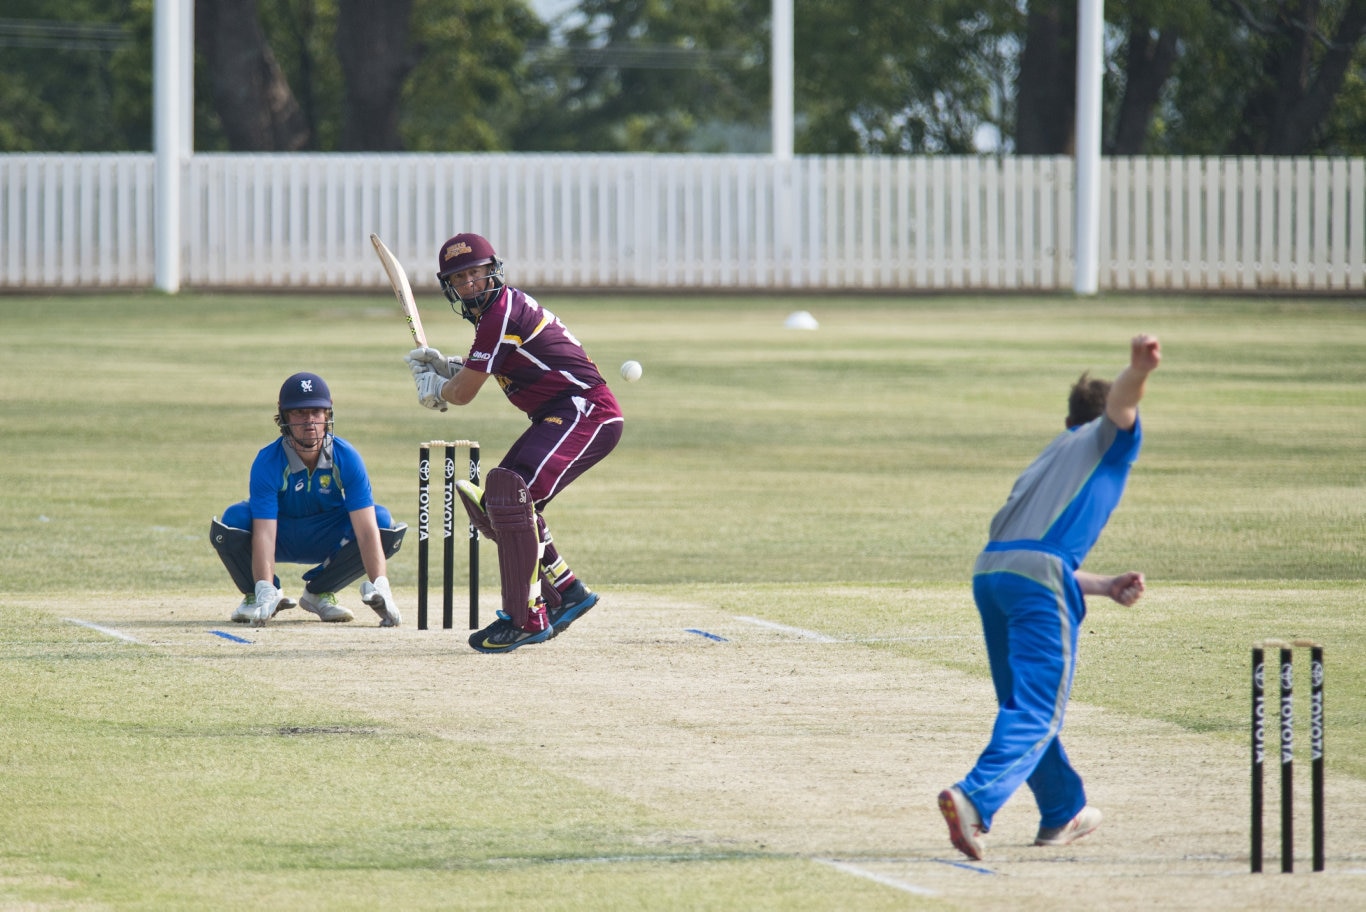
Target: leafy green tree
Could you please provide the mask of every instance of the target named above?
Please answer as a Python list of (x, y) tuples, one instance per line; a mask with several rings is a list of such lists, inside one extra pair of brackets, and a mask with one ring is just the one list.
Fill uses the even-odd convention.
[[(1154, 154), (1366, 154), (1366, 103), (1363, 99), (1363, 84), (1366, 80), (1366, 0), (1292, 0), (1217, 0), (1209, 6), (1189, 5), (1188, 11), (1202, 10), (1197, 19), (1182, 28), (1178, 59), (1153, 118), (1143, 150)], [(1173, 0), (1168, 11), (1182, 8)]]
[(413, 16), (413, 33), (419, 56), (402, 91), (401, 129), (405, 148), (417, 151), (497, 151), (526, 149), (518, 145), (518, 137), (526, 128), (528, 111), (546, 89), (534, 82), (528, 58), (528, 48), (546, 41), (547, 27), (525, 3), (500, 0), (416, 0)]
[[(464, 151), (510, 149), (509, 132), (524, 104), (521, 78), (525, 44), (544, 38), (545, 26), (523, 3), (492, 0), (405, 0), (382, 4), (366, 0), (259, 0), (260, 46), (277, 62), (280, 79), (274, 94), (293, 97), (306, 132), (301, 148), (325, 151)], [(211, 119), (222, 125), (224, 108), (217, 105)], [(201, 3), (239, 3), (243, 0), (197, 0)], [(210, 143), (223, 131), (208, 130)], [(200, 73), (212, 80), (214, 67)]]
[[(1112, 154), (1264, 154), (1361, 153), (1366, 147), (1366, 121), (1361, 116), (1360, 88), (1366, 73), (1366, 0), (1214, 0), (1209, 4), (1175, 0), (1111, 0), (1106, 9), (1108, 27), (1105, 105), (1105, 150)], [(1071, 152), (1075, 93), (1075, 0), (1030, 0), (1018, 81), (1015, 151), (1025, 154), (1055, 154)]]
[(1356, 58), (1357, 64), (1344, 76), (1343, 85), (1337, 96), (1332, 112), (1323, 125), (1318, 145), (1322, 154), (1342, 156), (1366, 156), (1366, 65), (1365, 54), (1359, 51)]
[(1123, 44), (1114, 54), (1105, 79), (1105, 110), (1106, 134), (1103, 140), (1105, 153), (1115, 155), (1143, 155), (1167, 85), (1180, 58), (1183, 35), (1195, 34), (1208, 26), (1208, 6), (1168, 0), (1132, 0), (1124, 4), (1112, 4), (1107, 14), (1118, 17), (1111, 31), (1124, 36)]
[[(151, 116), (139, 117), (132, 96), (150, 89), (150, 51), (139, 44), (142, 33), (150, 34), (150, 0), (6, 0), (0, 25), (0, 151), (121, 151), (151, 148)], [(146, 61), (148, 69), (140, 74), (141, 61)]]
[(583, 0), (577, 10), (577, 22), (566, 30), (562, 46), (540, 48), (529, 71), (535, 100), (513, 131), (514, 148), (560, 151), (684, 151), (697, 149), (699, 138), (718, 123), (755, 131), (766, 129), (769, 113), (769, 30), (758, 24), (768, 21), (769, 0)]
[(1009, 43), (1022, 21), (1015, 4), (1009, 0), (800, 0), (795, 6), (797, 151), (818, 154), (974, 152), (977, 131), (985, 125), (999, 128), (1008, 109)]
[(262, 0), (260, 7), (262, 29), (297, 101), (308, 133), (308, 151), (339, 149), (343, 104), (343, 79), (340, 59), (334, 40), (338, 33), (339, 10), (336, 0)]
[[(770, 0), (580, 0), (555, 38), (523, 0), (196, 0), (200, 45), (196, 62), (195, 147), (202, 150), (250, 149), (478, 151), (765, 151), (770, 147)], [(977, 150), (984, 134), (997, 134), (1003, 152), (1056, 155), (1071, 150), (1074, 117), (1076, 0), (795, 0), (796, 152), (811, 154), (965, 153)], [(1366, 154), (1366, 0), (1108, 0), (1103, 139), (1110, 154)], [(0, 20), (0, 151), (120, 151), (152, 148), (152, 0), (8, 0)]]
[(1259, 67), (1244, 104), (1230, 151), (1236, 154), (1296, 155), (1316, 151), (1337, 96), (1356, 57), (1360, 73), (1363, 41), (1366, 36), (1366, 0), (1285, 0), (1258, 11), (1231, 0), (1225, 0), (1256, 40), (1251, 42)]

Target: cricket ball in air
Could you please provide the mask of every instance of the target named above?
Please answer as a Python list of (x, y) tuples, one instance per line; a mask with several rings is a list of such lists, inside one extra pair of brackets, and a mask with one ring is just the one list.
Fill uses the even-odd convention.
[(640, 379), (643, 373), (643, 369), (640, 363), (634, 360), (630, 360), (622, 364), (620, 370), (621, 376), (629, 382), (634, 382)]

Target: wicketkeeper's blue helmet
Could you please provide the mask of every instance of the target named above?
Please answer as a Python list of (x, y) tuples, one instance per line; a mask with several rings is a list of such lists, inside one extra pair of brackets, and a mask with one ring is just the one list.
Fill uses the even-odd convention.
[(285, 417), (287, 411), (298, 409), (309, 409), (318, 408), (327, 410), (327, 419), (324, 433), (328, 436), (333, 435), (333, 403), (329, 389), (325, 381), (319, 375), (309, 372), (299, 372), (289, 377), (281, 387), (278, 399), (275, 421), (282, 435), (291, 440), (296, 440), (293, 430)]
[(278, 400), (278, 409), (282, 412), (287, 410), (309, 408), (320, 408), (333, 409), (333, 403), (327, 383), (319, 375), (309, 372), (299, 372), (289, 377), (281, 387)]

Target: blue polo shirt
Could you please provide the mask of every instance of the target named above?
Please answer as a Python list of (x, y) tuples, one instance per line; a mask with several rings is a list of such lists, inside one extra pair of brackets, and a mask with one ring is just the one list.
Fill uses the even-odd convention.
[[(354, 537), (349, 514), (353, 511), (375, 505), (368, 473), (358, 450), (343, 438), (329, 437), (325, 443), (316, 468), (310, 472), (297, 454), (281, 437), (259, 451), (251, 467), (248, 506), (251, 519), (274, 519), (278, 521), (276, 560), (288, 562), (315, 562), (325, 560), (341, 546), (341, 542)], [(243, 527), (250, 528), (249, 520)]]
[(358, 451), (343, 438), (329, 437), (325, 443), (316, 468), (310, 472), (294, 450), (281, 437), (259, 451), (251, 467), (249, 502), (253, 518), (282, 520), (304, 518), (335, 511), (350, 512), (374, 505), (371, 486), (363, 460)]

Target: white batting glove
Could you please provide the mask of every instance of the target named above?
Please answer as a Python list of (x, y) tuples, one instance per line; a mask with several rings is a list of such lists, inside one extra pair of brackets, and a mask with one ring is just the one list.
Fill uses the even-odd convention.
[(439, 350), (429, 347), (422, 347), (410, 351), (404, 358), (415, 377), (420, 373), (429, 370), (433, 371), (448, 379), (452, 378), (461, 368), (464, 360), (458, 357), (445, 357)]
[(441, 394), (441, 389), (448, 380), (435, 371), (429, 369), (415, 375), (419, 403), (428, 408), (443, 412), (447, 410), (447, 404)]
[(260, 580), (255, 583), (254, 598), (254, 603), (251, 610), (251, 617), (250, 626), (255, 627), (263, 627), (268, 620), (275, 614), (283, 598), (282, 592), (274, 586), (272, 582), (267, 580)]
[(393, 598), (389, 582), (386, 576), (380, 576), (372, 583), (366, 580), (361, 587), (361, 599), (380, 616), (380, 627), (398, 627), (401, 623), (401, 617)]

